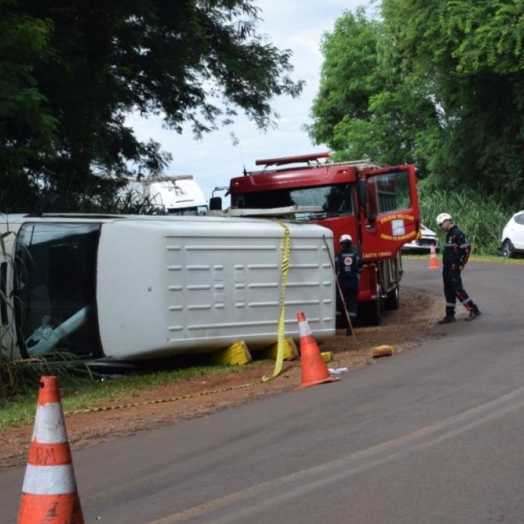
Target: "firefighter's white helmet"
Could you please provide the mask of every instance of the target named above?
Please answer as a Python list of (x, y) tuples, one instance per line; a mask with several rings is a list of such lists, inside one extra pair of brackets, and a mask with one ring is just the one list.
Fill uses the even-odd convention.
[(352, 239), (351, 235), (347, 234), (343, 234), (340, 238), (339, 242), (342, 243), (345, 241), (353, 242), (352, 241)]
[(436, 222), (438, 226), (441, 226), (445, 220), (452, 220), (452, 218), (450, 214), (446, 213), (440, 213), (436, 218)]

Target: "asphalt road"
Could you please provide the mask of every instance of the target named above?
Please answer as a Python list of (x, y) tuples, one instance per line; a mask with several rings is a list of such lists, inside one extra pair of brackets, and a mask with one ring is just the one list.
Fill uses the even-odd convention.
[[(483, 524), (524, 522), (524, 376), (523, 327), (524, 267), (470, 262), (463, 275), (465, 286), (484, 314), (473, 322), (464, 322), (466, 310), (457, 309), (457, 323), (434, 328), (433, 336), (414, 351), (408, 351), (347, 374), (339, 381), (260, 400), (235, 409), (76, 452), (73, 461), (85, 521), (118, 524), (226, 523), (317, 524), (341, 522), (364, 524)], [(0, 473), (0, 523), (16, 522), (24, 468)], [(428, 269), (426, 260), (404, 260), (404, 285), (442, 294), (439, 271)]]

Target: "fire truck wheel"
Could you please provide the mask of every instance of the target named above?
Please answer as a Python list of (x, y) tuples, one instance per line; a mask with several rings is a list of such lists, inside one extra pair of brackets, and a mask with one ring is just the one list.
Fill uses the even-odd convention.
[(395, 310), (399, 309), (400, 305), (400, 290), (397, 285), (394, 289), (387, 293), (385, 298), (384, 305), (386, 310)]
[(363, 325), (374, 326), (379, 326), (381, 319), (382, 300), (378, 297), (376, 300), (363, 304), (362, 303), (361, 316), (361, 322)]

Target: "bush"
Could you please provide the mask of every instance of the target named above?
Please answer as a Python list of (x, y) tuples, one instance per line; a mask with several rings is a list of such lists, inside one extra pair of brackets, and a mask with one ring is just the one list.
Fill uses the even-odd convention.
[(422, 221), (426, 226), (436, 230), (443, 235), (436, 226), (435, 219), (439, 213), (446, 212), (452, 216), (456, 225), (463, 230), (472, 246), (472, 253), (479, 255), (493, 255), (500, 243), (500, 237), (504, 226), (510, 217), (514, 214), (515, 210), (510, 210), (498, 202), (493, 195), (487, 195), (473, 189), (463, 189), (459, 191), (436, 188), (428, 178), (419, 182), (419, 199)]
[(96, 381), (95, 377), (85, 362), (74, 355), (64, 352), (56, 351), (42, 357), (11, 361), (4, 359), (0, 362), (0, 401), (12, 397), (38, 391), (41, 376), (56, 376), (63, 387), (71, 387)]

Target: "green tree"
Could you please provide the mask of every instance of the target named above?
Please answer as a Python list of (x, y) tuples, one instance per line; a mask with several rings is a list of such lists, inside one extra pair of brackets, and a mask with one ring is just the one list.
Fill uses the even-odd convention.
[[(10, 14), (5, 16), (0, 16), (0, 187), (5, 188), (9, 186), (16, 192), (22, 193), (30, 187), (34, 187), (34, 181), (24, 170), (38, 158), (45, 158), (51, 153), (56, 137), (56, 121), (46, 107), (46, 100), (38, 88), (38, 83), (33, 73), (34, 68), (41, 59), (50, 59), (49, 44), (51, 25), (48, 21)], [(12, 2), (8, 0), (0, 0), (0, 12), (12, 9)]]
[(333, 33), (325, 35), (322, 46), (324, 58), (320, 88), (312, 108), (313, 123), (308, 129), (313, 140), (335, 149), (337, 158), (360, 158), (366, 156), (383, 163), (414, 162), (422, 176), (431, 176), (440, 184), (477, 188), (485, 193), (497, 195), (499, 199), (514, 207), (524, 207), (524, 57), (523, 50), (524, 28), (524, 0), (449, 0), (382, 0), (380, 18), (368, 19), (364, 10), (344, 14), (337, 22)]
[(424, 141), (425, 134), (435, 121), (436, 111), (423, 86), (406, 82), (407, 69), (394, 52), (393, 38), (386, 32), (383, 22), (367, 18), (364, 8), (359, 8), (354, 13), (346, 11), (337, 21), (333, 32), (324, 36), (322, 42), (323, 62), (319, 92), (314, 101), (312, 109), (313, 123), (307, 128), (312, 139), (317, 143), (325, 143), (335, 151), (337, 159), (354, 159), (366, 157), (381, 163), (393, 164), (405, 162), (416, 162), (421, 172), (425, 170), (426, 163)]
[(245, 112), (261, 129), (272, 125), (276, 117), (269, 106), (273, 97), (283, 95), (298, 96), (304, 83), (291, 80), (291, 52), (279, 50), (256, 32), (260, 12), (251, 0), (179, 0), (172, 2), (157, 0), (67, 0), (0, 0), (0, 71), (11, 70), (8, 82), (0, 76), (0, 167), (2, 202), (28, 210), (42, 189), (56, 192), (61, 196), (63, 209), (78, 209), (85, 193), (109, 195), (115, 188), (106, 186), (99, 174), (124, 175), (138, 168), (144, 173), (160, 173), (170, 159), (155, 142), (141, 143), (125, 123), (125, 116), (134, 110), (143, 115), (162, 115), (166, 126), (179, 134), (185, 122), (190, 122), (196, 137), (233, 121), (238, 111)]
[(440, 114), (438, 131), (430, 164), (432, 173), (443, 181), (453, 180), (458, 185), (477, 186), (490, 193), (495, 193), (512, 205), (524, 204), (524, 181), (522, 165), (523, 149), (523, 113), (524, 89), (522, 40), (524, 36), (524, 2), (520, 0), (488, 0), (481, 2), (462, 0), (443, 2), (435, 0), (382, 0), (382, 13), (389, 33), (396, 35), (396, 51), (401, 59), (413, 65), (412, 81), (425, 83), (429, 87)]

